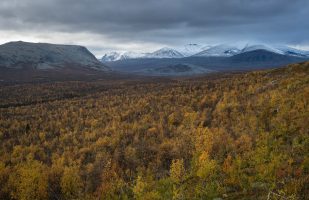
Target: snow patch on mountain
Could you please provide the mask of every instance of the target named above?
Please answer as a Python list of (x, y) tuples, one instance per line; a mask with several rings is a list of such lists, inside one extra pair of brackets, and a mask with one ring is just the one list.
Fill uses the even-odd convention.
[(100, 60), (103, 62), (110, 62), (114, 61), (131, 59), (142, 58), (180, 58), (184, 57), (184, 55), (178, 51), (174, 49), (166, 47), (164, 48), (162, 48), (151, 53), (140, 53), (128, 51), (120, 52), (114, 52), (106, 53)]
[(222, 44), (214, 46), (208, 45), (205, 46), (197, 44), (188, 44), (181, 47), (175, 49), (166, 47), (151, 53), (122, 52), (114, 52), (108, 53), (103, 56), (101, 60), (103, 62), (110, 62), (120, 60), (132, 59), (143, 58), (175, 58), (192, 57), (190, 56), (197, 57), (229, 57), (243, 53), (258, 50), (263, 50), (283, 55), (302, 57), (309, 57), (309, 51), (306, 51), (281, 45), (282, 46), (273, 46), (262, 44), (256, 44), (250, 45), (248, 44), (244, 47), (240, 47), (232, 45), (226, 44)]
[(194, 56), (203, 57), (227, 57), (235, 55), (239, 53), (241, 51), (237, 47), (229, 45), (223, 44), (219, 45), (217, 45), (209, 48), (205, 50), (194, 55)]
[(302, 50), (298, 49), (283, 45), (271, 45), (273, 46), (261, 44), (257, 44), (255, 45), (248, 45), (243, 48), (242, 53), (256, 50), (264, 50), (275, 53), (283, 55), (301, 57), (309, 57), (309, 52), (307, 51)]
[(162, 48), (158, 50), (151, 53), (146, 54), (145, 57), (146, 58), (181, 58), (185, 56), (176, 50), (171, 48), (165, 47), (163, 48)]
[(188, 57), (196, 54), (211, 47), (210, 45), (205, 46), (197, 44), (188, 44), (181, 47), (178, 49), (177, 50), (186, 57)]
[(128, 51), (127, 52), (123, 51), (125, 52), (110, 52), (105, 54), (100, 60), (103, 62), (110, 62), (120, 60), (132, 59), (145, 57), (146, 54), (144, 53), (140, 53)]
[(104, 54), (102, 58), (100, 60), (103, 62), (109, 62), (119, 60), (121, 59), (121, 53), (117, 52), (111, 52)]
[(275, 48), (267, 45), (260, 44), (257, 44), (253, 45), (246, 45), (241, 51), (241, 53), (253, 51), (258, 50), (264, 50), (275, 53), (280, 54), (285, 54), (280, 50)]
[(294, 48), (287, 46), (281, 45), (278, 45), (274, 46), (274, 47), (279, 50), (285, 55), (293, 56), (302, 57), (309, 57), (309, 51), (302, 50)]
[(141, 58), (145, 56), (146, 55), (145, 53), (141, 53), (129, 51), (126, 51), (128, 52), (124, 52), (121, 56), (121, 59), (130, 59)]

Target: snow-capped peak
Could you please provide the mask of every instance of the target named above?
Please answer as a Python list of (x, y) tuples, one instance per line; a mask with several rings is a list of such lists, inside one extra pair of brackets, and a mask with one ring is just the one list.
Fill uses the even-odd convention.
[(111, 52), (104, 55), (101, 60), (103, 62), (109, 62), (113, 61), (130, 59), (145, 58), (180, 58), (193, 56), (202, 57), (228, 57), (233, 56), (238, 54), (252, 51), (257, 50), (264, 50), (275, 53), (283, 55), (302, 57), (309, 57), (309, 51), (300, 50), (295, 48), (290, 47), (281, 45), (272, 46), (263, 44), (259, 44), (247, 45), (243, 48), (239, 48), (235, 46), (227, 44), (223, 44), (212, 46), (209, 45), (205, 46), (197, 44), (187, 44), (182, 47), (175, 49), (167, 47), (162, 48), (151, 53), (139, 53), (127, 51), (117, 52)]
[(168, 47), (163, 47), (165, 48), (162, 48), (158, 50), (151, 53), (146, 54), (146, 56), (144, 57), (151, 58), (181, 58), (185, 56), (176, 50)]
[(237, 47), (229, 45), (223, 44), (219, 45), (217, 45), (209, 48), (201, 52), (194, 55), (194, 56), (211, 57), (226, 57), (235, 55), (239, 53), (241, 51)]
[(197, 44), (187, 44), (177, 50), (186, 57), (188, 57), (198, 53), (211, 47), (212, 46), (206, 45), (208, 46), (204, 46)]
[(109, 62), (119, 60), (121, 57), (121, 53), (117, 52), (111, 52), (107, 53), (104, 55), (103, 56), (101, 59), (101, 61), (105, 62)]
[(140, 53), (128, 51), (118, 52), (114, 52), (106, 53), (101, 59), (102, 62), (110, 62), (120, 60), (132, 59), (141, 58), (181, 58), (185, 56), (173, 48), (164, 47), (151, 53)]
[(121, 59), (131, 59), (140, 58), (145, 56), (145, 53), (141, 53), (129, 51), (126, 52), (125, 52), (121, 55)]
[(255, 44), (253, 45), (247, 45), (243, 48), (241, 52), (243, 53), (246, 52), (258, 50), (264, 50), (275, 53), (280, 54), (284, 54), (284, 52), (280, 50), (267, 45), (261, 44)]
[(309, 55), (309, 51), (302, 50), (294, 48), (288, 46), (280, 45), (275, 45), (274, 47), (279, 50), (286, 55), (292, 56), (303, 57), (308, 57)]
[(105, 54), (101, 59), (102, 62), (110, 62), (120, 60), (130, 59), (141, 58), (145, 56), (145, 53), (140, 53), (128, 51), (124, 51), (122, 52), (110, 52)]

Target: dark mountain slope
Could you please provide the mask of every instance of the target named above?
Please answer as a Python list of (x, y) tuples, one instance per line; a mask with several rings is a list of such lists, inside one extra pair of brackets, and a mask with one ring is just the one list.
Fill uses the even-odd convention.
[(71, 45), (61, 45), (42, 43), (30, 43), (24, 42), (18, 41), (20, 42), (12, 42), (0, 45), (0, 68), (23, 69), (47, 70), (54, 69), (63, 69), (68, 67), (72, 68), (77, 67), (77, 69), (81, 67), (89, 69), (101, 70), (105, 71), (109, 69), (98, 61), (92, 53), (88, 51), (85, 47), (81, 46)]

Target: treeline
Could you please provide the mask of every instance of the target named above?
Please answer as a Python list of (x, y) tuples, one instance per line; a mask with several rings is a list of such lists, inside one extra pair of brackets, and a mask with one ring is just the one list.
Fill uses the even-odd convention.
[[(215, 79), (203, 78), (165, 82), (153, 82), (108, 86), (99, 82), (86, 83), (82, 82), (3, 87), (0, 92), (5, 95), (1, 104), (5, 107), (0, 109), (0, 199), (128, 199), (212, 199), (216, 198), (229, 199), (267, 199), (268, 194), (277, 194), (271, 198), (308, 199), (309, 183), (309, 63), (294, 65), (281, 69), (232, 75)], [(11, 102), (15, 102), (15, 106), (5, 106)]]

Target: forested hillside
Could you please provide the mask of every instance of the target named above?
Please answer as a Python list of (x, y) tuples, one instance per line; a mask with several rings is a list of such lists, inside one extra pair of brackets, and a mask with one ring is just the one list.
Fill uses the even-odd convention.
[(283, 197), (290, 199), (308, 199), (309, 189), (309, 62), (278, 69), (246, 73), (219, 75), (215, 78), (205, 77), (190, 79), (178, 79), (167, 81), (129, 82), (107, 84), (101, 81), (87, 82), (66, 82), (4, 86), (0, 86), (0, 199), (103, 199), (150, 199), (268, 199), (279, 199)]

